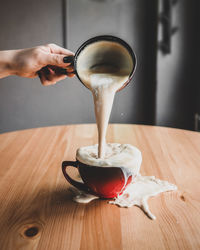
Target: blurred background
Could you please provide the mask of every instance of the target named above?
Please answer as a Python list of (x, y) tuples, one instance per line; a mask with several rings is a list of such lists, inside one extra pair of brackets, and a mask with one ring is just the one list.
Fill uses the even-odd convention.
[[(200, 52), (199, 48), (200, 42), (200, 0), (194, 0), (74, 0), (20, 0), (16, 1), (8, 0), (0, 0), (0, 50), (25, 48), (48, 43), (54, 43), (67, 48), (75, 52), (82, 43), (92, 37), (98, 35), (108, 34), (120, 37), (130, 44), (137, 56), (138, 62), (136, 72), (130, 84), (123, 90), (116, 95), (110, 121), (112, 123), (129, 123), (159, 125), (194, 130), (200, 130)], [(76, 78), (64, 80), (53, 86), (45, 87), (41, 85), (39, 79), (28, 79), (11, 76), (0, 80), (0, 133), (16, 130), (36, 127), (82, 123), (95, 123), (92, 95)]]

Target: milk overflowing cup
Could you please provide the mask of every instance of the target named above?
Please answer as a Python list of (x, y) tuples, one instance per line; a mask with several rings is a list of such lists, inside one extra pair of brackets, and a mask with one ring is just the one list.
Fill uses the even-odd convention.
[[(127, 185), (139, 174), (140, 167), (142, 160), (142, 156), (140, 151), (135, 147), (129, 144), (109, 143), (106, 146), (106, 154), (104, 159), (98, 158), (98, 149), (97, 145), (88, 146), (79, 148), (76, 153), (76, 161), (67, 161), (63, 162), (62, 169), (63, 173), (68, 182), (80, 190), (84, 191), (91, 194), (104, 198), (112, 198), (116, 197), (122, 193)], [(83, 181), (83, 183), (73, 180), (68, 174), (66, 170), (68, 166), (72, 166), (77, 168)]]

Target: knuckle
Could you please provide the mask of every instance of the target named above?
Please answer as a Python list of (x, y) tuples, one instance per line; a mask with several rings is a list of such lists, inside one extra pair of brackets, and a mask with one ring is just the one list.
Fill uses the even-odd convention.
[(60, 56), (59, 55), (55, 55), (54, 58), (54, 60), (56, 64), (60, 64)]
[(40, 48), (35, 48), (33, 52), (34, 58), (37, 60), (35, 61), (39, 61), (40, 60), (41, 50)]
[(38, 47), (33, 48), (33, 53), (39, 53), (41, 50), (41, 46), (36, 46)]
[(49, 43), (47, 44), (46, 45), (46, 46), (52, 48), (50, 47), (55, 47), (57, 45), (53, 43)]

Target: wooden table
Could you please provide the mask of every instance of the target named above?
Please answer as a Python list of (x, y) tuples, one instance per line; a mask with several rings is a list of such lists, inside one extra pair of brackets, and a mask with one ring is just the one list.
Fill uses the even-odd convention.
[[(74, 160), (76, 149), (81, 146), (95, 144), (97, 140), (97, 131), (95, 125), (76, 125), (40, 128), (1, 134), (0, 141), (0, 250), (28, 249), (55, 250), (77, 249), (90, 250), (100, 249), (104, 250), (139, 249), (200, 249), (200, 133), (168, 128), (136, 125), (109, 125), (107, 138), (109, 142), (129, 143), (136, 146), (143, 152), (143, 162), (141, 168), (141, 175), (154, 175), (159, 178), (173, 183), (178, 186), (178, 191), (164, 193), (149, 200), (150, 209), (157, 217), (156, 221), (150, 220), (138, 207), (126, 208), (120, 208), (114, 205), (107, 204), (107, 200), (95, 200), (88, 204), (78, 204), (72, 201), (72, 195), (69, 189), (69, 185), (66, 181), (61, 171), (61, 164), (63, 160)], [(77, 175), (76, 169), (72, 169), (71, 174)]]

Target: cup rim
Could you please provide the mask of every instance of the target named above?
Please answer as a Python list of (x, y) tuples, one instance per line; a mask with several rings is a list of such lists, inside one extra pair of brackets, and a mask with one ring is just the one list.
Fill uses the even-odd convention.
[(131, 80), (135, 72), (137, 65), (137, 60), (136, 55), (130, 45), (122, 39), (118, 37), (110, 35), (99, 35), (101, 36), (96, 36), (91, 38), (86, 41), (79, 47), (74, 56), (74, 71), (76, 75), (82, 84), (87, 88), (88, 88), (82, 81), (77, 71), (77, 60), (79, 55), (84, 49), (86, 47), (90, 44), (94, 42), (105, 41), (116, 42), (123, 45), (128, 51), (130, 54), (132, 58), (134, 67), (129, 75), (129, 79), (125, 82), (121, 88), (117, 90), (117, 92), (121, 90), (126, 86), (128, 85), (128, 84)]
[(76, 158), (76, 160), (78, 167), (80, 166), (78, 165), (79, 163), (81, 167), (82, 164), (84, 167), (88, 167), (91, 168), (89, 167), (95, 168), (93, 167), (98, 168), (107, 168), (105, 169), (112, 168), (120, 168), (118, 167), (113, 166), (109, 167), (105, 167), (93, 165), (87, 164), (82, 162)]
[(119, 167), (115, 166), (98, 166), (94, 165), (86, 164), (82, 162), (76, 158), (76, 162), (78, 167), (82, 165), (84, 167), (86, 167), (91, 168), (89, 167), (93, 168), (108, 169), (119, 169), (123, 168), (123, 166)]

